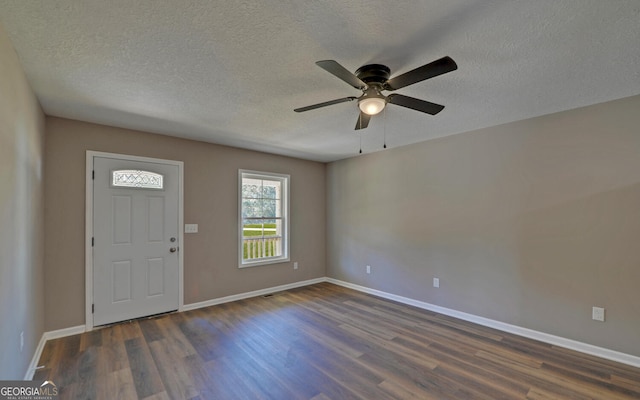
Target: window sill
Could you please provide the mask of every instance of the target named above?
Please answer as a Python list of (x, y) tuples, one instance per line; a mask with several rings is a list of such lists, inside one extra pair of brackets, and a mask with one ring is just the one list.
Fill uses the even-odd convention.
[(255, 261), (252, 262), (242, 263), (237, 267), (239, 268), (246, 268), (260, 266), (275, 264), (284, 263), (291, 261), (289, 257), (280, 257), (278, 258), (274, 258)]

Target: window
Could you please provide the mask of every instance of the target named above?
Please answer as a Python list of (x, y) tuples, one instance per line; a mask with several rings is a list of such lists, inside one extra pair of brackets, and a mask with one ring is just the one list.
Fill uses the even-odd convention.
[(151, 189), (163, 189), (163, 176), (159, 174), (147, 171), (135, 170), (116, 170), (112, 172), (112, 187), (125, 187)]
[(239, 267), (247, 267), (289, 261), (289, 207), (289, 175), (286, 175), (240, 170), (239, 175)]

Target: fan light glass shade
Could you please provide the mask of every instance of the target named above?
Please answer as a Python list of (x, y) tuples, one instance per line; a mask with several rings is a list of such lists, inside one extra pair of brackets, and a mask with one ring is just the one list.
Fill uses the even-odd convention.
[(371, 115), (375, 115), (379, 113), (385, 108), (386, 102), (384, 98), (378, 97), (368, 97), (360, 100), (358, 104), (360, 110), (366, 114)]

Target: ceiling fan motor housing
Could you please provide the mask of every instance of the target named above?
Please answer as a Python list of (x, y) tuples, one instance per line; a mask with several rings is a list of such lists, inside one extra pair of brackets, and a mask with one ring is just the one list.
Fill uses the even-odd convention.
[(389, 79), (390, 75), (390, 70), (387, 66), (379, 64), (369, 64), (361, 67), (356, 70), (355, 74), (359, 79), (368, 84), (373, 83), (377, 83), (381, 85), (385, 83)]

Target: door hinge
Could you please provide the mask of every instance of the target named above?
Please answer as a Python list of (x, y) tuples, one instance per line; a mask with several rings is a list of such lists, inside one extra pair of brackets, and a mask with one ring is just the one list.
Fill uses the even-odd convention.
[(92, 236), (92, 241), (91, 246), (94, 247), (95, 242), (95, 238), (93, 237)]
[(96, 312), (95, 311), (95, 304), (92, 304), (92, 313)]
[(95, 177), (95, 170), (92, 170), (92, 178), (94, 181)]

